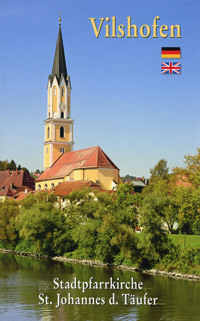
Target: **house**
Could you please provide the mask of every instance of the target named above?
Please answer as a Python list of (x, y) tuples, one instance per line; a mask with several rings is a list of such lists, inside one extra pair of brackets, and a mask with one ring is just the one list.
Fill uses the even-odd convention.
[(144, 177), (141, 178), (139, 177), (136, 178), (130, 181), (126, 181), (124, 182), (131, 183), (134, 187), (134, 191), (140, 193), (141, 193), (144, 187), (149, 185), (149, 179), (145, 179)]
[(50, 189), (54, 189), (57, 185), (63, 182), (76, 181), (88, 182), (91, 181), (99, 186), (103, 190), (114, 190), (118, 184), (123, 184), (119, 174), (119, 169), (103, 151), (98, 145), (94, 147), (88, 148), (81, 150), (70, 152), (65, 153), (60, 156), (51, 167), (46, 169), (40, 176), (36, 181), (36, 190)]
[(8, 197), (8, 199), (10, 198), (14, 198), (12, 197), (16, 194), (16, 190), (14, 190), (10, 187), (8, 186), (6, 187), (0, 191), (0, 202), (4, 202)]
[(16, 193), (34, 190), (35, 184), (34, 180), (28, 173), (23, 170), (17, 170), (15, 171), (7, 170), (5, 171), (0, 171), (0, 201), (4, 201), (7, 198), (15, 197)]
[(99, 185), (91, 181), (66, 181), (61, 183), (54, 188), (54, 195), (57, 196), (58, 200), (59, 207), (62, 208), (66, 206), (66, 201), (65, 196), (75, 191), (85, 188), (93, 190), (101, 191), (101, 189)]

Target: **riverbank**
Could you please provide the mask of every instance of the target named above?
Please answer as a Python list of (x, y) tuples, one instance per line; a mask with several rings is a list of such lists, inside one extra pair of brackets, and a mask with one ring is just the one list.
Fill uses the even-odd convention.
[(123, 265), (115, 265), (101, 262), (101, 261), (92, 260), (80, 259), (68, 258), (60, 256), (52, 257), (46, 255), (30, 253), (26, 252), (15, 251), (13, 250), (0, 249), (0, 253), (6, 254), (10, 254), (27, 257), (32, 257), (38, 259), (47, 259), (58, 262), (63, 262), (76, 264), (80, 264), (94, 266), (98, 266), (115, 268), (134, 272), (139, 272), (145, 274), (156, 275), (170, 277), (180, 279), (191, 280), (196, 281), (200, 281), (200, 276), (189, 274), (185, 274), (175, 271), (172, 272), (162, 271), (155, 269), (143, 270), (145, 269), (139, 269), (135, 267), (130, 267)]

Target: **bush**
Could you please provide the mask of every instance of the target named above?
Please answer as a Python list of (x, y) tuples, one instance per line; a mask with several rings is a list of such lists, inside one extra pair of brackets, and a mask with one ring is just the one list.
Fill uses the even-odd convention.
[(23, 252), (32, 253), (36, 252), (35, 251), (35, 245), (29, 241), (25, 240), (26, 239), (21, 239), (17, 245), (16, 244), (15, 251)]
[(72, 258), (73, 256), (73, 252), (67, 252), (66, 254), (65, 252), (63, 256), (66, 258)]
[(135, 264), (133, 262), (130, 258), (125, 258), (123, 262), (123, 265), (130, 267), (131, 267)]
[(124, 262), (125, 258), (123, 255), (119, 254), (117, 254), (114, 258), (114, 264), (119, 265), (120, 265)]

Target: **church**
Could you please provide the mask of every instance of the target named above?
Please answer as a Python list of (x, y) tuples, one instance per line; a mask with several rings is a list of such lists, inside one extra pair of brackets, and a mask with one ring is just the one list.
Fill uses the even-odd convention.
[(36, 181), (36, 190), (53, 189), (59, 184), (64, 182), (69, 185), (72, 181), (87, 182), (91, 182), (98, 186), (103, 190), (115, 190), (118, 184), (123, 184), (119, 174), (119, 169), (99, 146), (73, 151), (73, 120), (71, 117), (71, 84), (70, 77), (67, 71), (62, 35), (61, 28), (61, 18), (59, 18), (59, 28), (57, 41), (52, 71), (48, 78), (47, 99), (47, 118), (44, 122), (45, 128), (44, 155), (44, 171)]

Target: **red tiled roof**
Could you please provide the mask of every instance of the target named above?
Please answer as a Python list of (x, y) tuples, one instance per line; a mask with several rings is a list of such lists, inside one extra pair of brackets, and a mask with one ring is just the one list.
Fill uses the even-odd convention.
[(20, 201), (24, 199), (27, 195), (27, 193), (23, 192), (19, 192), (16, 196), (15, 200), (18, 201)]
[[(9, 187), (11, 186), (7, 186), (0, 191), (0, 196), (11, 196), (16, 197), (17, 195), (17, 198), (19, 194), (25, 194), (25, 197), (27, 193), (28, 192), (32, 191), (32, 189), (26, 186), (22, 186), (14, 188)], [(26, 193), (25, 191), (27, 190), (27, 191)]]
[(0, 191), (0, 196), (13, 196), (18, 192), (14, 189), (11, 189), (11, 188), (7, 186), (8, 187), (6, 187)]
[(99, 190), (101, 190), (100, 186), (92, 181), (67, 181), (61, 183), (54, 188), (54, 194), (57, 196), (63, 196), (67, 195), (73, 191), (75, 190), (79, 190), (87, 187)]
[(22, 192), (23, 192), (27, 191), (28, 192), (33, 190), (29, 187), (27, 186), (18, 186), (20, 187), (16, 187), (17, 193)]
[(34, 179), (23, 170), (18, 171), (20, 170), (13, 171), (8, 170), (4, 171), (0, 171), (0, 188), (7, 187), (5, 186), (9, 186), (12, 184), (16, 187), (27, 186), (31, 188), (32, 189), (34, 189)]
[(18, 201), (20, 201), (24, 199), (27, 195), (31, 194), (35, 195), (37, 193), (47, 193), (48, 195), (54, 192), (52, 191), (54, 190), (47, 190), (33, 191), (31, 190), (27, 192), (23, 192), (23, 191), (18, 193), (15, 195), (15, 199), (13, 200)]
[(185, 175), (183, 175), (177, 174), (176, 179), (176, 184), (179, 188), (179, 186), (184, 187), (193, 187), (193, 184), (192, 183), (188, 181), (188, 177)]
[(9, 172), (10, 171), (0, 171), (0, 189), (4, 187), (4, 181), (8, 178)]
[(77, 151), (64, 153), (58, 159), (51, 167), (47, 169), (42, 173), (38, 179), (36, 179), (37, 182), (50, 179), (61, 178), (66, 176), (70, 174), (73, 170), (77, 169), (86, 168), (108, 168), (119, 169), (102, 150), (98, 145), (94, 147), (85, 149)]
[(24, 199), (27, 195), (32, 194), (41, 193), (45, 193), (49, 194), (53, 193), (57, 196), (63, 196), (67, 195), (73, 191), (73, 190), (77, 190), (81, 189), (85, 187), (89, 187), (94, 189), (97, 190), (101, 190), (100, 186), (92, 181), (66, 181), (68, 182), (63, 182), (58, 185), (53, 189), (49, 190), (31, 191), (27, 192), (29, 193), (24, 192), (20, 192), (15, 195), (15, 201), (20, 201)]

